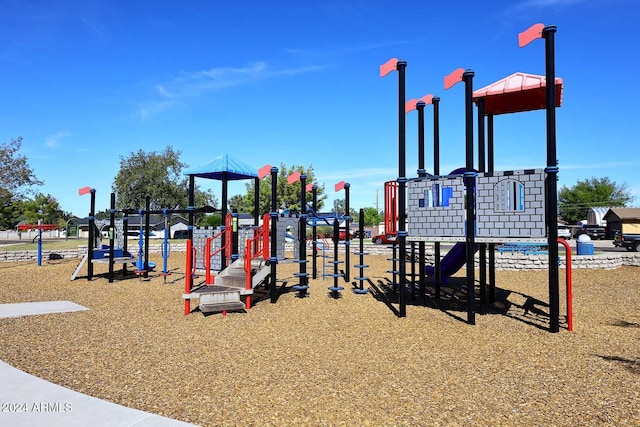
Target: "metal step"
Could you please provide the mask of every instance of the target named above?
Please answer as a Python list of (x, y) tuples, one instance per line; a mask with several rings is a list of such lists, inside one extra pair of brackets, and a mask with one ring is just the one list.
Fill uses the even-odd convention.
[(189, 295), (199, 299), (199, 307), (201, 312), (206, 313), (239, 310), (244, 310), (246, 307), (240, 298), (240, 290), (232, 287), (214, 285), (216, 286), (206, 286), (198, 289)]
[[(244, 269), (244, 259), (238, 259), (225, 269), (215, 276), (215, 283), (218, 285), (240, 289), (241, 295), (246, 295), (253, 294), (253, 290), (246, 290), (246, 273)], [(265, 260), (261, 259), (254, 259), (251, 261), (252, 279), (252, 288), (254, 288), (261, 284), (270, 271)]]
[(240, 301), (231, 301), (227, 302), (223, 302), (203, 304), (202, 301), (199, 305), (199, 310), (203, 313), (213, 313), (226, 311), (230, 311), (245, 310), (246, 308), (245, 304)]

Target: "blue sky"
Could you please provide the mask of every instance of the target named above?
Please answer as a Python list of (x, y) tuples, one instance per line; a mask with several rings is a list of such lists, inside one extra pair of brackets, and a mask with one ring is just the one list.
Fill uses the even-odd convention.
[[(379, 78), (379, 66), (394, 56), (408, 61), (406, 99), (432, 94), (441, 97), (441, 173), (464, 166), (464, 90), (461, 84), (445, 92), (442, 78), (458, 67), (475, 71), (474, 88), (480, 88), (517, 71), (544, 75), (544, 42), (540, 40), (518, 49), (517, 34), (538, 22), (556, 26), (556, 73), (565, 83), (562, 107), (557, 110), (559, 186), (572, 186), (580, 179), (608, 177), (619, 184), (626, 184), (640, 206), (640, 147), (637, 129), (637, 108), (640, 91), (635, 72), (640, 46), (640, 4), (635, 0), (391, 1), (375, 0), (184, 1), (122, 1), (118, 0), (48, 1), (4, 0), (0, 6), (0, 141), (23, 136), (23, 153), (44, 185), (39, 191), (56, 197), (64, 210), (83, 217), (89, 212), (88, 199), (77, 195), (79, 187), (90, 186), (97, 190), (97, 210), (106, 209), (120, 159), (139, 149), (158, 152), (169, 145), (182, 152), (181, 159), (192, 168), (225, 153), (259, 169), (264, 164), (314, 166), (318, 184), (325, 184), (329, 202), (344, 195), (333, 191), (335, 182), (349, 181), (352, 208), (383, 206), (383, 183), (398, 177), (397, 126), (397, 75)], [(545, 113), (541, 111), (495, 117), (496, 170), (546, 167)], [(407, 176), (417, 176), (417, 113), (407, 115)], [(432, 107), (426, 107), (427, 171), (432, 171)], [(198, 180), (198, 184), (221, 196), (220, 182)], [(243, 181), (230, 187), (229, 195), (245, 192)]]

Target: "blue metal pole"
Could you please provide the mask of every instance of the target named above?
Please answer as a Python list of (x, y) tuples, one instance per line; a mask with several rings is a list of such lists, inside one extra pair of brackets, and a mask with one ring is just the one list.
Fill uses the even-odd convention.
[(42, 230), (40, 224), (40, 220), (38, 220), (38, 234), (37, 255), (37, 265), (40, 266), (42, 265)]

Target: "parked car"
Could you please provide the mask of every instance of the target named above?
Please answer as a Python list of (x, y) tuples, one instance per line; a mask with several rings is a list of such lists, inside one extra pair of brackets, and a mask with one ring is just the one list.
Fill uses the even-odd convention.
[(640, 234), (624, 234), (619, 231), (615, 231), (614, 240), (613, 244), (617, 247), (623, 247), (630, 251), (640, 252)]
[(604, 240), (606, 237), (606, 228), (596, 225), (583, 225), (579, 231), (578, 235), (587, 234), (592, 240), (596, 240), (600, 239)]
[[(370, 238), (371, 236), (371, 232), (367, 230), (366, 229), (363, 233), (363, 237), (366, 238)], [(358, 239), (360, 238), (360, 234), (359, 230), (356, 230), (353, 234), (353, 239)]]
[(391, 233), (393, 234), (385, 234), (377, 235), (372, 237), (372, 242), (376, 244), (395, 244), (397, 239), (397, 234), (395, 233)]
[(557, 236), (566, 240), (570, 240), (572, 236), (571, 229), (567, 226), (559, 225), (558, 227), (558, 231)]

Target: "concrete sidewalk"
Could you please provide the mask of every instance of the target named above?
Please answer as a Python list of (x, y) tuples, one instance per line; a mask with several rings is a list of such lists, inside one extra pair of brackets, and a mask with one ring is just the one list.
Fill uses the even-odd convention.
[[(194, 426), (183, 422), (119, 405), (76, 392), (21, 371), (0, 360), (0, 426), (23, 427), (83, 427), (87, 426), (98, 427), (123, 427), (127, 426), (146, 427), (163, 427)], [(0, 304), (0, 318), (18, 317), (32, 315), (42, 315), (82, 310), (87, 310), (87, 308), (68, 301), (50, 301), (32, 303)]]
[(46, 301), (44, 302), (12, 303), (8, 304), (0, 304), (0, 318), (20, 317), (25, 316), (68, 312), (88, 310), (88, 308), (69, 301)]
[(19, 370), (0, 360), (0, 425), (16, 427), (50, 427), (54, 426), (77, 427), (91, 426), (96, 427), (123, 427), (127, 426), (148, 427), (167, 427), (190, 426), (194, 425), (157, 415), (129, 408), (82, 394), (31, 375)]

